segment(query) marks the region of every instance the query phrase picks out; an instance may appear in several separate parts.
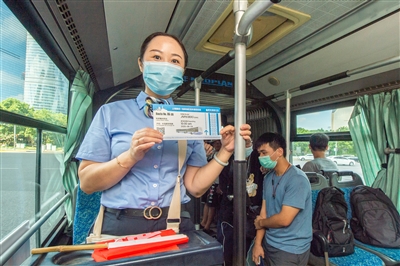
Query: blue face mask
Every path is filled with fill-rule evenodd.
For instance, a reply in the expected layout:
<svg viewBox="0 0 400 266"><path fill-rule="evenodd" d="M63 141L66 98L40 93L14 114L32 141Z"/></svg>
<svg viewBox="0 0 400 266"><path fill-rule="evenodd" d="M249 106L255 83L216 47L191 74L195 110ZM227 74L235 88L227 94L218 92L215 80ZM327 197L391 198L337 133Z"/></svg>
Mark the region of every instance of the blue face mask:
<svg viewBox="0 0 400 266"><path fill-rule="evenodd" d="M146 61L142 63L144 68L143 77L144 81L150 90L156 94L162 96L166 96L172 94L183 82L183 75L184 69L176 65L171 64L167 62L152 62Z"/></svg>
<svg viewBox="0 0 400 266"><path fill-rule="evenodd" d="M278 159L274 161L272 160L271 159L269 155L265 156L259 157L259 161L262 167L269 169L274 169L277 164L277 161ZM273 155L276 151L272 154Z"/></svg>
<svg viewBox="0 0 400 266"><path fill-rule="evenodd" d="M251 146L247 148L245 148L245 154L246 158L250 156L253 150L253 147Z"/></svg>

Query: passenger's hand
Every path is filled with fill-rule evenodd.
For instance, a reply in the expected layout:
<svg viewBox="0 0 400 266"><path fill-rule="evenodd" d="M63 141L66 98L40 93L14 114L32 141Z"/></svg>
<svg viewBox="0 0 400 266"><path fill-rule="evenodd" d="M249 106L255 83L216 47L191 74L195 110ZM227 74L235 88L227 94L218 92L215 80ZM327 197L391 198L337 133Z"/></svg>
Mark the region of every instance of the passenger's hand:
<svg viewBox="0 0 400 266"><path fill-rule="evenodd" d="M262 165L260 168L261 173L264 175L269 172L270 169L264 168Z"/></svg>
<svg viewBox="0 0 400 266"><path fill-rule="evenodd" d="M142 160L146 152L153 146L157 143L161 143L163 140L163 134L160 132L154 129L150 128L144 128L135 132L133 136L132 137L129 152L133 160L137 162L138 161Z"/></svg>
<svg viewBox="0 0 400 266"><path fill-rule="evenodd" d="M221 141L222 147L226 150L230 152L233 152L234 148L234 139L235 129L232 125L228 125L221 129L220 134L222 137ZM250 137L251 133L250 129L251 129L250 125L246 124L244 124L240 126L240 130L239 135L246 141L251 141Z"/></svg>
<svg viewBox="0 0 400 266"><path fill-rule="evenodd" d="M264 251L261 245L259 244L254 243L252 255L252 259L253 261L256 265L260 265L260 255L263 259L264 257Z"/></svg>
<svg viewBox="0 0 400 266"><path fill-rule="evenodd" d="M257 216L255 220L254 221L255 228L256 230L263 229L263 226L261 226L261 220L265 219L260 216Z"/></svg>
<svg viewBox="0 0 400 266"><path fill-rule="evenodd" d="M207 158L208 156L209 158L212 154L213 156L214 150L213 146L209 144L204 142L204 146Z"/></svg>

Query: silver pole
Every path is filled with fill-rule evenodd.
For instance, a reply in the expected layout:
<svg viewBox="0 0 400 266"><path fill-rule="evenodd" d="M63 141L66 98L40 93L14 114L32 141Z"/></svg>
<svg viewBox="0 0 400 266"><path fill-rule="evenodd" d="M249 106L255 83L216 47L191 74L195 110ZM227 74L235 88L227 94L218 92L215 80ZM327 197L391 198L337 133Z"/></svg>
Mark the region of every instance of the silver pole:
<svg viewBox="0 0 400 266"><path fill-rule="evenodd" d="M235 125L238 129L241 125L245 123L246 115L246 94L245 90L246 86L246 43L242 40L235 43ZM241 138L239 134L239 130L235 130L235 160L245 160L245 141ZM235 25L238 25L241 19L247 8L247 1L235 0L234 5Z"/></svg>
<svg viewBox="0 0 400 266"><path fill-rule="evenodd" d="M259 16L265 12L269 7L273 5L273 1L257 0L246 10L247 6L247 1L234 1L237 2L243 2L243 6L246 5L245 11L246 11L241 18L235 25L238 25L237 30L237 34L240 36L246 35L249 30L251 26L253 21Z"/></svg>
<svg viewBox="0 0 400 266"><path fill-rule="evenodd" d="M195 229L198 230L200 229L200 224L201 206L202 206L201 203L200 198L196 198L191 196L193 201L194 207L194 219ZM195 78L194 82L195 98L195 106L200 106L200 92L203 79L200 75L199 77Z"/></svg>
<svg viewBox="0 0 400 266"><path fill-rule="evenodd" d="M234 38L235 52L235 142L233 177L233 186L234 196L233 209L235 214L233 218L233 237L234 241L233 256L233 265L245 265L246 251L246 237L245 233L246 219L246 173L247 169L245 157L245 142L239 134L239 127L246 122L246 49L247 45L250 41L251 31L251 23L271 5L270 1L255 1L247 13L247 0L235 0L233 4L233 12L235 16L235 34Z"/></svg>
<svg viewBox="0 0 400 266"><path fill-rule="evenodd" d="M14 151L16 148L16 125L14 125Z"/></svg>
<svg viewBox="0 0 400 266"><path fill-rule="evenodd" d="M234 242L233 249L233 265L245 265L246 245L246 237L245 233L246 219L246 185L246 171L245 148L245 142L239 134L239 129L240 125L244 124L246 120L246 101L245 103L246 95L245 89L246 83L246 45L248 37L239 36L237 30L234 41L235 49L235 128L235 144L233 172L233 190L235 199L233 203L233 210L236 215L233 216L233 238ZM235 25L237 26L241 19L247 8L247 1L235 0L233 10L235 17Z"/></svg>
<svg viewBox="0 0 400 266"><path fill-rule="evenodd" d="M197 79L194 80L195 86L194 85L195 89L195 106L200 106L200 91L201 87L202 79L195 78Z"/></svg>
<svg viewBox="0 0 400 266"><path fill-rule="evenodd" d="M291 115L290 113L291 95L288 89L286 92L286 132L285 133L287 152L286 157L289 162L290 160L291 152L290 131L290 123Z"/></svg>

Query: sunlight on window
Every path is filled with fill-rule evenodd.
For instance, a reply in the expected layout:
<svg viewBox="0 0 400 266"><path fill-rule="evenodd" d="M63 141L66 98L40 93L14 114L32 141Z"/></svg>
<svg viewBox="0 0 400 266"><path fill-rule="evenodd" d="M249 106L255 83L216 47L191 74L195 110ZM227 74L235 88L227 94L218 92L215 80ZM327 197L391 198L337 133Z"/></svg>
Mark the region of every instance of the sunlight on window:
<svg viewBox="0 0 400 266"><path fill-rule="evenodd" d="M307 134L319 132L332 132L349 131L348 122L354 107L348 107L335 109L299 115L297 115L297 134Z"/></svg>

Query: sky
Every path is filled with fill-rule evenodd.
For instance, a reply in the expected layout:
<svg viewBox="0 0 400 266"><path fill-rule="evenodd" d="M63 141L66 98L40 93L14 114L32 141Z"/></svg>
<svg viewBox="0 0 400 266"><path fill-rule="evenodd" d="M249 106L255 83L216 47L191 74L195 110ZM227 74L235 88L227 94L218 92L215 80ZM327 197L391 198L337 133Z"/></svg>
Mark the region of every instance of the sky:
<svg viewBox="0 0 400 266"><path fill-rule="evenodd" d="M1 58L0 71L1 84L0 101L1 101L9 97L19 98L23 97L23 87L24 85L23 74L25 70L26 43L27 31L15 17L2 0L0 6L0 54Z"/></svg>
<svg viewBox="0 0 400 266"><path fill-rule="evenodd" d="M314 130L322 128L325 130L330 130L331 128L331 115L332 111L328 109L328 111L317 112L303 115L298 115L297 118L297 127L299 127L310 130Z"/></svg>
<svg viewBox="0 0 400 266"><path fill-rule="evenodd" d="M334 120L332 124L332 110L311 113L303 115L297 115L297 127L301 127L305 129L312 130L320 129L329 130L333 127L333 131L337 129L344 126L348 127L348 122L350 118L351 114L353 110L353 106L338 109L334 109L334 114L333 116Z"/></svg>

